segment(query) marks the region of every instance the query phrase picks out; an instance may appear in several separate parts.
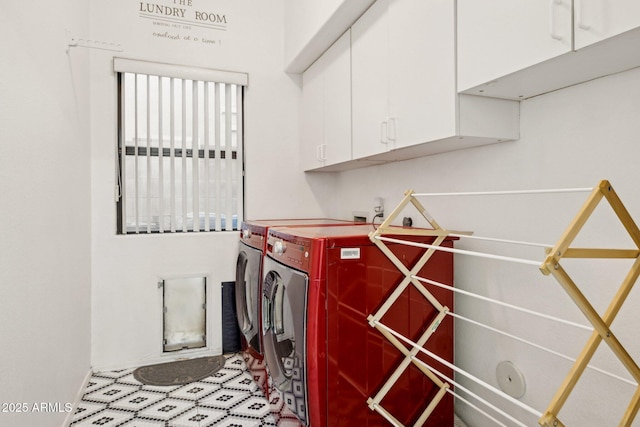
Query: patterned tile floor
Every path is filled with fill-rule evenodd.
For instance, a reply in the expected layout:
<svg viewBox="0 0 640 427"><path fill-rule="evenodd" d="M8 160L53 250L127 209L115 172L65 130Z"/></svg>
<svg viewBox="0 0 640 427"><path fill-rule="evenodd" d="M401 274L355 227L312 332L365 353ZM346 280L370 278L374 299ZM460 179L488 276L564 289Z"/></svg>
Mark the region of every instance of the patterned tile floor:
<svg viewBox="0 0 640 427"><path fill-rule="evenodd" d="M70 424L71 427L105 426L148 427L154 426L171 427L203 427L207 426L236 427L276 426L280 416L278 410L269 404L263 392L251 376L241 355L227 355L225 366L213 375L200 381L181 386L163 387L144 385L137 381L133 375L134 369L110 372L95 373L91 378Z"/></svg>
<svg viewBox="0 0 640 427"><path fill-rule="evenodd" d="M90 378L83 396L76 409L69 427L92 427L96 426L111 427L255 427L261 426L298 427L299 423L287 409L282 401L269 402L259 383L264 384L264 378L254 377L247 368L241 354L228 354L225 365L215 374L200 381L181 386L163 387L145 385L137 381L133 375L134 369L96 373ZM465 427L456 416L455 427ZM247 362L254 364L255 360Z"/></svg>

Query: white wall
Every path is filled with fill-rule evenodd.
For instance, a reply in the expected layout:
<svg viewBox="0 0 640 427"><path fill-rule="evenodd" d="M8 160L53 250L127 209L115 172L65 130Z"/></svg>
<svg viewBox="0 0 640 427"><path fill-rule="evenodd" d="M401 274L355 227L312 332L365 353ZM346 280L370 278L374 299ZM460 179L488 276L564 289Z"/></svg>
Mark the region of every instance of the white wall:
<svg viewBox="0 0 640 427"><path fill-rule="evenodd" d="M640 69L630 71L527 100L521 104L521 140L341 173L337 179L339 204L332 205L331 215L348 215L354 210L371 210L374 196L384 197L388 213L397 204L407 188L422 192L593 187L602 179L609 179L636 221L640 222L639 168L640 102ZM444 228L473 230L477 235L554 244L587 198L586 192L568 195L453 198L438 198L422 200L426 208ZM528 391L522 401L543 412L571 366L569 362L521 343L499 337L470 325L457 322L456 361L460 367L496 386L495 367L502 360L511 360L524 372ZM455 255L455 284L460 288L560 317L588 324L552 277L543 276L536 268ZM471 300L461 296L456 298L458 311L471 318L487 323L574 357L579 354L589 334L580 330ZM567 426L600 426L617 424L635 391L634 387L589 371L568 401L560 417ZM630 266L630 262L605 262L567 261L564 265L598 310L603 312ZM588 223L576 244L586 246L633 247L608 207L604 205L596 210L594 220ZM636 360L640 360L640 343L637 338L637 326L640 322L640 290L634 289L614 325L614 331ZM543 250L473 244L467 240L457 246L543 261ZM594 357L593 365L629 377L604 343ZM494 425L461 403L458 409L471 427ZM537 425L537 417L515 411L529 425ZM408 209L403 215L418 216L415 211Z"/></svg>
<svg viewBox="0 0 640 427"><path fill-rule="evenodd" d="M227 14L229 26L214 45L196 44L192 37L212 34L202 29L185 31L193 40L157 38L152 21L138 17L139 4L118 0L94 0L89 4L76 0L66 0L52 8L44 1L6 4L0 17L0 49L4 54L0 70L2 101L0 105L0 190L3 195L0 238L0 336L4 342L0 358L0 402L72 402L90 366L100 369L140 364L161 357L158 276L203 273L214 283L233 279L237 236L233 233L165 236L116 236L114 191L115 135L115 82L111 61L114 55L127 57L249 72L250 84L246 97L246 218L317 216L350 217L353 211L371 211L375 196L383 196L388 212L409 187L419 191L442 191L589 186L608 178L636 219L640 214L640 196L636 191L640 102L640 70L634 70L524 101L521 110L521 140L512 142L335 174L304 174L299 171L299 77L284 74L283 2L218 1L206 3L193 0L194 8ZM553 243L579 209L585 194L557 196L432 200L424 205L444 227L474 230L475 234ZM512 360L523 370L529 387L523 401L543 411L569 367L569 362L458 323L456 355L458 365L495 385L494 370L499 360ZM583 323L582 317L552 278L543 276L534 268L456 257L456 286ZM503 309L473 303L462 297L457 298L457 311L575 356L580 352L585 334ZM570 399L561 419L568 425L610 425L612 416L622 413L633 388L590 372ZM606 306L628 263L597 263L595 267L579 262L568 264L599 310ZM635 330L640 314L636 288L613 328L636 359L640 352ZM615 243L627 242L605 208L583 242L588 247L610 237ZM91 25L91 39L120 43L124 50L118 53L73 48L67 55L65 28L78 37L87 36ZM1 426L60 425L66 413L0 415ZM625 372L604 346L598 352L593 364L621 374ZM491 425L462 404L459 408L471 427ZM535 250L521 255L542 260L542 254ZM522 415L528 424L535 425L535 417ZM460 247L475 248L474 244L459 242Z"/></svg>
<svg viewBox="0 0 640 427"><path fill-rule="evenodd" d="M312 191L300 169L298 153L300 78L283 73L283 0L264 2L223 0L209 1L193 0L191 6L167 1L154 3L184 8L187 16L202 11L225 16L226 30L220 31L194 26L187 28L154 25L155 20L139 17L140 2L122 0L94 0L92 4L91 27L93 39L122 45L123 52L92 51L91 78L92 122L92 206L93 210L92 281L92 364L97 370L150 363L162 357L162 332L161 293L155 284L160 276L206 274L212 287L235 279L235 263L238 235L232 232L153 236L115 236L114 172L116 139L116 88L111 59L115 56L244 72L250 75L245 101L245 134L246 178L245 184L246 218L317 216L321 210L322 188ZM219 327L219 296L214 296L211 288L209 294L210 334ZM211 344L209 350L214 352L222 350L220 342ZM180 39L154 36L154 33L171 35ZM206 44L201 41L205 38L217 41Z"/></svg>
<svg viewBox="0 0 640 427"><path fill-rule="evenodd" d="M88 55L81 51L66 52L66 29L73 34L88 35L89 4L81 0L63 0L52 7L50 2L40 0L28 2L3 2L0 18L0 100L0 224L0 338L2 342L0 353L0 403L27 403L27 413L0 412L0 425L10 427L31 425L60 426L65 418L64 405L75 401L79 389L90 369L90 154L88 118ZM62 404L63 411L34 412L33 405L42 403Z"/></svg>

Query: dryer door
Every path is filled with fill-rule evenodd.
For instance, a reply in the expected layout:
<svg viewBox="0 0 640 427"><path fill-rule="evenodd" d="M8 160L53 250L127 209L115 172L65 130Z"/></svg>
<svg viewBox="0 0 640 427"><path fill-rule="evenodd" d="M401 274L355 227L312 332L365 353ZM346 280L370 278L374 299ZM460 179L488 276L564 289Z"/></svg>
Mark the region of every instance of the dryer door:
<svg viewBox="0 0 640 427"><path fill-rule="evenodd" d="M240 329L249 347L253 348L257 353L262 354L262 347L260 337L260 326L259 321L260 317L259 308L260 295L261 291L260 286L262 262L262 252L241 242L240 245L236 268L236 286L235 293L237 318Z"/></svg>
<svg viewBox="0 0 640 427"><path fill-rule="evenodd" d="M275 387L279 390L285 402L289 408L303 423L307 424L306 344L305 340L308 275L284 266L269 258L265 258L262 305L265 359Z"/></svg>

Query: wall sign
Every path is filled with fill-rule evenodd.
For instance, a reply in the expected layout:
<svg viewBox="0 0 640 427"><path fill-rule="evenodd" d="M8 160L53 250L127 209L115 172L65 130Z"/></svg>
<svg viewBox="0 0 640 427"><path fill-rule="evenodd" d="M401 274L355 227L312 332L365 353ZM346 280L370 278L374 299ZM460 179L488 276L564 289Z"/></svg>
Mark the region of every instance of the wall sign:
<svg viewBox="0 0 640 427"><path fill-rule="evenodd" d="M222 35L227 31L228 17L223 11L213 10L198 6L194 0L167 0L158 2L136 2L138 15L141 19L149 21L153 27L152 35L157 38L188 43L196 43L200 45L219 46L222 42Z"/></svg>

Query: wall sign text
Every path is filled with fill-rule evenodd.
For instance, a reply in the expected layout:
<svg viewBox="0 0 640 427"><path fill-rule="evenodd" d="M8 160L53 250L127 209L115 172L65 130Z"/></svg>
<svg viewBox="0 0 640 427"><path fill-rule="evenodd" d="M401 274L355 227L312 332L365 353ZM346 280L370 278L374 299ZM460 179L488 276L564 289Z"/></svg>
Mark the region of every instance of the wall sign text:
<svg viewBox="0 0 640 427"><path fill-rule="evenodd" d="M139 17L152 22L154 27L153 36L158 38L179 41L193 42L211 45L219 45L223 42L219 37L221 32L227 31L229 20L226 14L221 11L209 10L194 5L194 0L167 0L163 2L137 2L137 12Z"/></svg>

